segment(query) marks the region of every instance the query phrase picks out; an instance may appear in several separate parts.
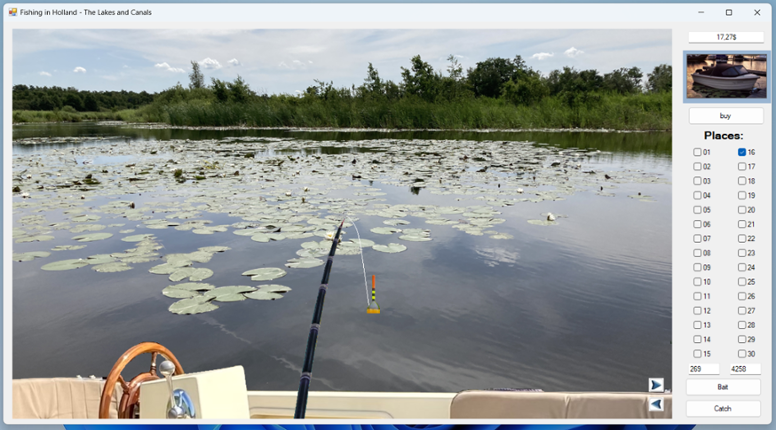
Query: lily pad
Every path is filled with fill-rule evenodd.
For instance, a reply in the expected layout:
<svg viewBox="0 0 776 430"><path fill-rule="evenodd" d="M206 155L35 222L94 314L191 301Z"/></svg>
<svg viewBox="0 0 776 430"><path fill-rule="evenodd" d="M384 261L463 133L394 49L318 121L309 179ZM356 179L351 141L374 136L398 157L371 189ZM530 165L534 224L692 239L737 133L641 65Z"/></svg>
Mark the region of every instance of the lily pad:
<svg viewBox="0 0 776 430"><path fill-rule="evenodd" d="M41 267L42 270L51 271L60 271L76 269L82 267L89 265L84 259L70 259L68 260L63 260L55 262L49 263Z"/></svg>
<svg viewBox="0 0 776 430"><path fill-rule="evenodd" d="M205 247L200 247L199 250L202 251L210 253L215 253L224 252L229 250L232 248L225 246L209 246Z"/></svg>
<svg viewBox="0 0 776 430"><path fill-rule="evenodd" d="M86 245L60 245L53 248L52 247L52 251L58 251L75 250L82 249L86 247Z"/></svg>
<svg viewBox="0 0 776 430"><path fill-rule="evenodd" d="M34 252L16 253L13 254L13 261L23 262L35 260L33 259L37 258L42 258L47 257L52 253L44 251L32 251Z"/></svg>
<svg viewBox="0 0 776 430"><path fill-rule="evenodd" d="M425 241L429 241L433 240L431 238L426 236L412 235L403 235L399 236L399 239L409 241L413 241L420 242Z"/></svg>
<svg viewBox="0 0 776 430"><path fill-rule="evenodd" d="M209 297L199 296L200 297L187 298L174 303L168 308L169 311L176 314L197 314L212 311L219 308L218 306L209 302L213 299Z"/></svg>
<svg viewBox="0 0 776 430"><path fill-rule="evenodd" d="M546 220L528 220L527 222L530 224L535 225L546 226L557 225L557 221L549 221L545 219Z"/></svg>
<svg viewBox="0 0 776 430"><path fill-rule="evenodd" d="M379 252L392 253L397 253L405 251L407 247L403 245L395 243L391 243L387 245L375 245L371 248Z"/></svg>
<svg viewBox="0 0 776 430"><path fill-rule="evenodd" d="M169 286L162 290L162 294L168 297L173 298L182 299L196 297L201 295L196 291L184 290L186 289L173 288L173 286Z"/></svg>
<svg viewBox="0 0 776 430"><path fill-rule="evenodd" d="M400 225L406 225L410 224L410 222L405 220L399 219L391 219L389 220L384 220L383 223L387 225L395 226Z"/></svg>
<svg viewBox="0 0 776 430"><path fill-rule="evenodd" d="M192 282L199 281L209 278L213 275L213 271L207 268L198 268L184 267L177 270L170 274L169 280L173 282L177 282L187 278Z"/></svg>
<svg viewBox="0 0 776 430"><path fill-rule="evenodd" d="M23 236L19 238L14 242L19 243L20 243L40 241L47 241L55 239L55 237L50 235L34 235L32 236Z"/></svg>
<svg viewBox="0 0 776 430"><path fill-rule="evenodd" d="M214 289L215 287L214 285L207 283L187 282L189 283L184 283L171 285L166 288L173 288L185 290L190 291L205 291Z"/></svg>
<svg viewBox="0 0 776 430"><path fill-rule="evenodd" d="M133 269L128 265L123 262L111 262L107 263L99 264L92 266L92 270L99 272L108 273L121 272Z"/></svg>
<svg viewBox="0 0 776 430"><path fill-rule="evenodd" d="M121 239L122 241L127 242L139 242L148 239L154 238L154 234L142 234L138 235L128 236Z"/></svg>
<svg viewBox="0 0 776 430"><path fill-rule="evenodd" d="M111 237L114 235L111 233L91 233L93 234L88 234L76 236L71 239L81 242L90 242L94 241L103 240Z"/></svg>
<svg viewBox="0 0 776 430"><path fill-rule="evenodd" d="M283 277L288 273L284 270L279 268L259 268L257 269L253 269L242 273L242 275L247 276L251 276L251 279L255 281L267 281L277 279Z"/></svg>
<svg viewBox="0 0 776 430"><path fill-rule="evenodd" d="M225 286L223 287L219 287L204 293L203 297L212 297L215 301L224 302L228 302L241 301L247 299L242 293L252 292L256 291L256 288L251 286Z"/></svg>
<svg viewBox="0 0 776 430"><path fill-rule="evenodd" d="M500 233L492 235L491 234L490 238L495 239L512 239L514 236L510 234L504 233Z"/></svg>
<svg viewBox="0 0 776 430"><path fill-rule="evenodd" d="M295 258L288 261L284 266L291 268L311 268L320 266L324 264L323 260L315 258Z"/></svg>
<svg viewBox="0 0 776 430"><path fill-rule="evenodd" d="M249 293L243 294L247 298L257 300L274 300L282 298L284 294L292 289L284 285L271 284L263 285L256 291Z"/></svg>

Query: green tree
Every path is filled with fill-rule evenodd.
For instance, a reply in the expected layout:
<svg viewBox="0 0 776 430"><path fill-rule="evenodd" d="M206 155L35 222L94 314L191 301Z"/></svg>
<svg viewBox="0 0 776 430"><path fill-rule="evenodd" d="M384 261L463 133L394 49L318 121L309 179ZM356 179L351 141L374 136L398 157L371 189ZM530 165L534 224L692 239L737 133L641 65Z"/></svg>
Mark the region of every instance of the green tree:
<svg viewBox="0 0 776 430"><path fill-rule="evenodd" d="M203 74L201 71L200 66L196 61L191 61L192 71L189 75L190 81L189 88L193 90L194 89L199 89L205 87L205 79Z"/></svg>
<svg viewBox="0 0 776 430"><path fill-rule="evenodd" d="M647 90L651 92L661 92L666 91L670 92L672 89L672 66L664 64L655 67L652 73L648 74Z"/></svg>
<svg viewBox="0 0 776 430"><path fill-rule="evenodd" d="M228 89L231 100L238 103L244 103L248 102L251 98L257 95L250 89L248 84L244 81L242 77L238 75L238 77L232 82L227 84Z"/></svg>
<svg viewBox="0 0 776 430"><path fill-rule="evenodd" d="M368 65L367 78L365 78L364 87L367 93L372 96L382 96L384 92L384 84L381 79L377 70L373 66L371 62Z"/></svg>
<svg viewBox="0 0 776 430"><path fill-rule="evenodd" d="M622 94L632 94L640 92L642 87L641 82L643 74L638 67L633 67L631 68L621 68L604 75L603 80L603 85L604 89Z"/></svg>
<svg viewBox="0 0 776 430"><path fill-rule="evenodd" d="M495 98L501 94L502 86L507 82L514 79L522 72L526 71L526 65L519 54L513 60L501 58L490 58L482 62L478 62L475 67L468 70L468 79L476 96L483 96Z"/></svg>
<svg viewBox="0 0 776 430"><path fill-rule="evenodd" d="M516 105L531 105L537 103L549 95L549 90L541 78L538 72L527 73L518 79L509 81L502 86L502 97Z"/></svg>
<svg viewBox="0 0 776 430"><path fill-rule="evenodd" d="M441 76L435 74L433 68L429 63L422 61L420 55L416 55L411 60L411 69L402 68L402 73L404 89L407 94L414 95L432 103L435 100L438 93Z"/></svg>
<svg viewBox="0 0 776 430"><path fill-rule="evenodd" d="M63 103L65 106L69 106L73 107L76 111L84 111L84 106L83 101L79 95L75 92L68 92L65 97Z"/></svg>
<svg viewBox="0 0 776 430"><path fill-rule="evenodd" d="M99 110L98 102L96 97L95 96L92 92L88 92L84 99L84 108L86 111L95 112Z"/></svg>
<svg viewBox="0 0 776 430"><path fill-rule="evenodd" d="M227 83L221 80L215 78L211 78L212 84L212 90L216 98L220 102L227 102L229 98L229 90L227 86Z"/></svg>

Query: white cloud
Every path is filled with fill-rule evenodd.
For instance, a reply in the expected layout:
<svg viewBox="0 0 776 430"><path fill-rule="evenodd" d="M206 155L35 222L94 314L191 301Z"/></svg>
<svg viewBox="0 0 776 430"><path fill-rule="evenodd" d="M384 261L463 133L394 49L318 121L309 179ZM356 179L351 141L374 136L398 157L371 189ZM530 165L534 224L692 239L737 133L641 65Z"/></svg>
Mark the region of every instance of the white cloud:
<svg viewBox="0 0 776 430"><path fill-rule="evenodd" d="M178 68L171 67L167 62L162 62L164 63L158 63L153 67L163 69L171 72L178 73L185 73L185 70Z"/></svg>
<svg viewBox="0 0 776 430"><path fill-rule="evenodd" d="M554 53L550 53L542 52L541 53L537 53L532 55L531 58L534 59L542 60L553 57L554 55Z"/></svg>
<svg viewBox="0 0 776 430"><path fill-rule="evenodd" d="M232 66L241 66L242 64L235 58L234 58L230 60L229 59L228 64L230 64Z"/></svg>
<svg viewBox="0 0 776 430"><path fill-rule="evenodd" d="M278 64L278 68L283 68L287 69L291 68L284 62L282 61Z"/></svg>
<svg viewBox="0 0 776 430"><path fill-rule="evenodd" d="M570 48L564 52L565 55L571 58L573 58L584 53L585 52L574 47L572 47Z"/></svg>
<svg viewBox="0 0 776 430"><path fill-rule="evenodd" d="M129 66L127 65L123 65L123 68L129 68Z"/></svg>
<svg viewBox="0 0 776 430"><path fill-rule="evenodd" d="M41 76L51 77L52 75L50 73L43 71L42 71L38 74Z"/></svg>
<svg viewBox="0 0 776 430"><path fill-rule="evenodd" d="M218 69L222 68L222 65L216 60L208 57L198 63L204 68L207 69Z"/></svg>
<svg viewBox="0 0 776 430"><path fill-rule="evenodd" d="M300 94L304 93L300 90L295 90L295 93Z"/></svg>
<svg viewBox="0 0 776 430"><path fill-rule="evenodd" d="M77 67L72 71L75 73L86 73L86 69L82 67Z"/></svg>

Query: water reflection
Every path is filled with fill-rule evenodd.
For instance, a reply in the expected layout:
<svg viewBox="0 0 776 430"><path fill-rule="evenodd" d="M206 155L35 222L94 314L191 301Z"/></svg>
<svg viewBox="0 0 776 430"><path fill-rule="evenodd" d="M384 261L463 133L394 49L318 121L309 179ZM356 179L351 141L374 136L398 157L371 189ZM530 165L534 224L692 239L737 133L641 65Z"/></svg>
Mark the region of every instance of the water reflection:
<svg viewBox="0 0 776 430"><path fill-rule="evenodd" d="M312 390L395 391L446 391L498 387L521 387L574 391L642 391L646 377L662 375L671 388L671 186L666 184L622 183L611 189L613 198L580 191L560 201L545 201L498 208L504 221L495 230L514 236L509 241L469 235L448 226L426 224L424 218L408 215L409 227L431 229L432 242L409 243L407 251L396 255L367 250L363 253L367 273L377 275L381 315L366 315L362 262L359 256L336 256L317 351ZM123 351L140 341L157 341L173 350L188 373L242 364L250 390L296 390L321 269L294 269L278 282L293 289L281 300L272 302L240 301L204 315L176 316L166 310L173 301L160 293L169 283L166 277L147 273L158 261L133 265L133 270L122 274L98 273L86 268L63 272L44 272L39 268L54 259L79 258L129 249L126 243L107 240L91 243L84 249L57 253L48 258L13 264L13 378L105 374ZM642 170L661 177L671 178L671 133L492 133L412 132L400 133L328 133L360 141L375 138L512 140L531 141L567 148L594 148L604 151L585 160L585 170ZM103 230L117 235L121 229L138 229L134 234L152 232L164 246L163 254L190 252L200 246L224 245L233 248L204 265L216 272L207 282L217 285L246 285L242 271L256 267L280 267L299 249L301 240L258 243L229 232L203 236L170 229L148 231L141 223L105 216L103 222L125 224ZM124 139L169 139L172 134L212 139L245 134L324 141L324 134L275 131L233 131L143 130L126 127L79 125L71 127L14 127L14 138L55 135L57 131L84 128L84 136L120 136ZM382 204L484 205L476 196L421 194L421 186L396 186L374 181L361 181L382 190ZM360 215L357 225L361 237L380 243L403 242L396 237L374 234L369 229L384 225L385 217ZM44 250L71 242L72 233L56 230L53 242L13 244L14 252ZM553 226L535 226L525 222L547 212L569 215ZM118 197L138 204L182 197L145 193ZM361 147L327 145L303 148L326 155L359 151ZM216 226L241 221L223 212L202 215ZM353 189L331 190L327 197L353 197ZM654 204L626 197L640 192L654 197ZM41 151L41 146L14 145L14 152ZM46 216L52 223L69 218L59 210ZM88 204L94 208L115 200L99 196Z"/></svg>

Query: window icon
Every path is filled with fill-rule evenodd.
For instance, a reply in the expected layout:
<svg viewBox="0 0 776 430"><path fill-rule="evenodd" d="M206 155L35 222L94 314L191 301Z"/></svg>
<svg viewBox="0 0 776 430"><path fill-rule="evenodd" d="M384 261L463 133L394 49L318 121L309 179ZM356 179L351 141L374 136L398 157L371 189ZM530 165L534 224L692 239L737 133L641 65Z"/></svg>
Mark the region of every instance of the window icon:
<svg viewBox="0 0 776 430"><path fill-rule="evenodd" d="M9 16L16 16L17 14L17 8L9 8Z"/></svg>
<svg viewBox="0 0 776 430"><path fill-rule="evenodd" d="M726 9L726 16L732 16L733 12L732 9Z"/></svg>

